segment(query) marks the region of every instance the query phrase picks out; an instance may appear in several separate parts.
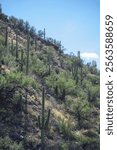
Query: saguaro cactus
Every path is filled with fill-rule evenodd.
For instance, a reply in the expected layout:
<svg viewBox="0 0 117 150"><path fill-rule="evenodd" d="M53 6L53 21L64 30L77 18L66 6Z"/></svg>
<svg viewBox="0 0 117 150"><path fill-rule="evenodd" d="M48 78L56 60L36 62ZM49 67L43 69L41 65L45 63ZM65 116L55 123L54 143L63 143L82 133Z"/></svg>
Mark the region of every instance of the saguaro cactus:
<svg viewBox="0 0 117 150"><path fill-rule="evenodd" d="M18 34L16 32L16 63L18 60Z"/></svg>
<svg viewBox="0 0 117 150"><path fill-rule="evenodd" d="M13 39L11 39L11 51L12 57L14 54L14 50Z"/></svg>
<svg viewBox="0 0 117 150"><path fill-rule="evenodd" d="M62 48L61 40L59 46L60 52Z"/></svg>
<svg viewBox="0 0 117 150"><path fill-rule="evenodd" d="M45 41L46 32L45 31L45 27L44 29L44 39Z"/></svg>
<svg viewBox="0 0 117 150"><path fill-rule="evenodd" d="M81 80L80 78L81 84L82 86L83 76L83 64L82 60L80 56L80 51L78 51L78 58L79 60L78 65L80 68L80 76Z"/></svg>
<svg viewBox="0 0 117 150"><path fill-rule="evenodd" d="M23 61L24 53L22 48L21 53L21 67L20 69L23 73Z"/></svg>
<svg viewBox="0 0 117 150"><path fill-rule="evenodd" d="M0 14L2 14L2 5L0 3Z"/></svg>
<svg viewBox="0 0 117 150"><path fill-rule="evenodd" d="M27 56L26 69L26 75L28 75L29 71L29 57L30 45L30 38L28 34L27 41Z"/></svg>
<svg viewBox="0 0 117 150"><path fill-rule="evenodd" d="M35 39L35 51L37 51L37 39Z"/></svg>
<svg viewBox="0 0 117 150"><path fill-rule="evenodd" d="M80 60L80 51L78 51L78 57Z"/></svg>
<svg viewBox="0 0 117 150"><path fill-rule="evenodd" d="M41 131L41 150L44 150L45 146L44 135L45 137L45 131L47 128L49 123L50 115L50 108L47 115L47 118L45 118L45 96L44 92L45 94L44 89L43 87L42 96L42 116L40 119L40 115L38 119L39 125L39 127Z"/></svg>
<svg viewBox="0 0 117 150"><path fill-rule="evenodd" d="M7 47L8 43L8 27L6 25L5 32L5 47Z"/></svg>

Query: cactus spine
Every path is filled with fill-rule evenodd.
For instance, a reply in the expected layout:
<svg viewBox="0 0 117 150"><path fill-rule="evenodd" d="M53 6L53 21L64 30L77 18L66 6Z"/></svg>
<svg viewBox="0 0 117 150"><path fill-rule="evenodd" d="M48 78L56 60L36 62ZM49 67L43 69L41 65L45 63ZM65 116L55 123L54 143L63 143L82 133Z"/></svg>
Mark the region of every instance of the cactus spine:
<svg viewBox="0 0 117 150"><path fill-rule="evenodd" d="M50 110L49 108L48 114L46 120L45 117L45 96L44 92L45 94L44 89L43 87L42 96L42 116L40 119L40 115L38 119L39 125L39 127L41 131L41 150L44 150L45 144L44 138L45 134L45 130L47 129L49 123L50 115Z"/></svg>

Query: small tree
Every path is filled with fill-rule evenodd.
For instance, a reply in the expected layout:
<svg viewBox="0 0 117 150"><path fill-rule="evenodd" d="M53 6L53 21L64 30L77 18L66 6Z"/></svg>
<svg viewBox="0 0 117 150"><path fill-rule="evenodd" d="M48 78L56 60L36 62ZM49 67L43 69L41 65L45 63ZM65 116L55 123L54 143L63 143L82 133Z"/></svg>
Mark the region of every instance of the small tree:
<svg viewBox="0 0 117 150"><path fill-rule="evenodd" d="M34 26L33 25L30 29L30 36L34 37L36 34L36 30Z"/></svg>
<svg viewBox="0 0 117 150"><path fill-rule="evenodd" d="M38 31L38 36L42 38L44 34L45 33L41 30Z"/></svg>
<svg viewBox="0 0 117 150"><path fill-rule="evenodd" d="M59 74L57 74L52 72L50 75L51 76L46 77L46 83L49 87L53 88L57 97L59 96L64 102L66 94L72 93L74 91L75 87L75 83L74 81L69 75L66 71L64 71Z"/></svg>
<svg viewBox="0 0 117 150"><path fill-rule="evenodd" d="M28 34L28 33L30 29L30 25L28 21L27 20L24 24L24 29L26 34Z"/></svg>
<svg viewBox="0 0 117 150"><path fill-rule="evenodd" d="M19 19L18 22L18 29L21 31L25 31L25 25L24 27L25 24L23 19Z"/></svg>
<svg viewBox="0 0 117 150"><path fill-rule="evenodd" d="M63 71L65 72L61 72L58 77L57 83L59 91L61 94L61 99L64 100L65 100L65 97L67 93L71 93L75 88L75 83L73 79L69 76L67 72Z"/></svg>
<svg viewBox="0 0 117 150"><path fill-rule="evenodd" d="M85 121L89 121L89 120L91 113L91 109L88 102L84 99L82 98L84 97L80 97L80 99L78 99L76 103L72 104L74 105L73 108L75 115L77 116L78 126L79 129L83 128L83 125Z"/></svg>

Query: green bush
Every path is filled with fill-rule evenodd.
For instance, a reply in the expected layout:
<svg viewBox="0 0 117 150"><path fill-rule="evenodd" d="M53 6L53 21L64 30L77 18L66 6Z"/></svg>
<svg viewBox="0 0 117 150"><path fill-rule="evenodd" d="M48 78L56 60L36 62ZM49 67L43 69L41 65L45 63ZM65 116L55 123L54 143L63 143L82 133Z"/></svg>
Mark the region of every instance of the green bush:
<svg viewBox="0 0 117 150"><path fill-rule="evenodd" d="M70 77L69 73L65 71L64 71L60 73L58 77L57 84L61 92L62 91L65 89L67 92L68 93L72 94L72 93L75 88L75 84L74 80Z"/></svg>
<svg viewBox="0 0 117 150"><path fill-rule="evenodd" d="M75 82L72 78L68 72L64 71L63 71L61 72L59 73L61 74L57 74L53 72L52 71L51 75L45 78L46 84L48 87L56 89L55 88L57 87L58 88L58 92L59 96L62 96L63 101L64 99L67 94L72 94L73 96L76 87Z"/></svg>
<svg viewBox="0 0 117 150"><path fill-rule="evenodd" d="M4 76L0 75L0 88L4 87L5 85L6 87L7 82L6 78Z"/></svg>
<svg viewBox="0 0 117 150"><path fill-rule="evenodd" d="M15 57L11 56L13 55L6 56L8 55L4 56L3 58L5 65L7 65L9 67L15 68L16 66Z"/></svg>
<svg viewBox="0 0 117 150"><path fill-rule="evenodd" d="M8 137L2 138L1 136L0 139L0 150L24 150L22 143L17 143L13 141Z"/></svg>
<svg viewBox="0 0 117 150"><path fill-rule="evenodd" d="M31 60L30 65L30 67L32 71L33 72L37 74L38 75L43 76L47 71L47 66L43 63L45 62L41 61L35 54L33 55L32 55L30 59L31 59L30 62ZM35 61L36 61L36 62L35 63Z"/></svg>
<svg viewBox="0 0 117 150"><path fill-rule="evenodd" d="M60 150L68 150L68 144L64 142L62 142L60 146Z"/></svg>
<svg viewBox="0 0 117 150"><path fill-rule="evenodd" d="M4 87L8 86L13 83L18 84L22 87L26 87L30 86L34 88L35 89L37 89L39 86L37 82L32 78L28 76L26 76L22 73L18 72L12 72L10 71L9 73L5 73L4 77L2 74L0 77L0 87Z"/></svg>
<svg viewBox="0 0 117 150"><path fill-rule="evenodd" d="M46 85L51 88L55 88L57 85L57 81L58 75L54 72L52 72L50 76L46 77L45 76Z"/></svg>
<svg viewBox="0 0 117 150"><path fill-rule="evenodd" d="M79 129L86 127L84 126L87 126L83 124L88 124L86 123L90 122L91 112L91 108L88 101L87 101L83 99L78 99L76 103L74 103L73 107L74 113L77 118L77 122L78 120L77 125Z"/></svg>

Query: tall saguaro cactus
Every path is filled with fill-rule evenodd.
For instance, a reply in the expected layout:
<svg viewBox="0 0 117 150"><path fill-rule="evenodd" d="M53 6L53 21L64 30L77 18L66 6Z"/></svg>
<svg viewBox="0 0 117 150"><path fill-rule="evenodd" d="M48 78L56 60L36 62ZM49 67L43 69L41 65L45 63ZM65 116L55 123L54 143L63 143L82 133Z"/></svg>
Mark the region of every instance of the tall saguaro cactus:
<svg viewBox="0 0 117 150"><path fill-rule="evenodd" d="M0 3L0 14L2 14L2 5Z"/></svg>
<svg viewBox="0 0 117 150"><path fill-rule="evenodd" d="M80 51L78 51L78 57L80 60Z"/></svg>
<svg viewBox="0 0 117 150"><path fill-rule="evenodd" d="M21 67L20 69L23 73L23 61L24 53L22 48L21 53Z"/></svg>
<svg viewBox="0 0 117 150"><path fill-rule="evenodd" d="M35 39L35 51L37 51L37 39Z"/></svg>
<svg viewBox="0 0 117 150"><path fill-rule="evenodd" d="M45 27L44 29L44 39L45 41L46 32L45 31Z"/></svg>
<svg viewBox="0 0 117 150"><path fill-rule="evenodd" d="M26 75L28 75L29 71L29 57L30 45L30 38L28 34L27 39L27 55L26 68Z"/></svg>
<svg viewBox="0 0 117 150"><path fill-rule="evenodd" d="M80 56L80 51L78 51L78 54L79 64L78 64L80 68L80 76L81 80L80 78L81 84L82 86L83 76L83 64L82 60Z"/></svg>
<svg viewBox="0 0 117 150"><path fill-rule="evenodd" d="M44 139L45 135L45 131L47 128L49 123L50 115L50 108L47 115L47 118L45 118L45 94L44 89L43 87L42 96L42 116L40 119L40 115L38 119L39 125L39 127L41 131L41 150L44 150L45 148L45 143Z"/></svg>
<svg viewBox="0 0 117 150"><path fill-rule="evenodd" d="M16 32L16 63L18 60L18 34Z"/></svg>
<svg viewBox="0 0 117 150"><path fill-rule="evenodd" d="M9 46L8 45L8 27L6 25L5 32L5 47Z"/></svg>
<svg viewBox="0 0 117 150"><path fill-rule="evenodd" d="M14 50L13 39L11 39L11 51L12 57L14 54Z"/></svg>

